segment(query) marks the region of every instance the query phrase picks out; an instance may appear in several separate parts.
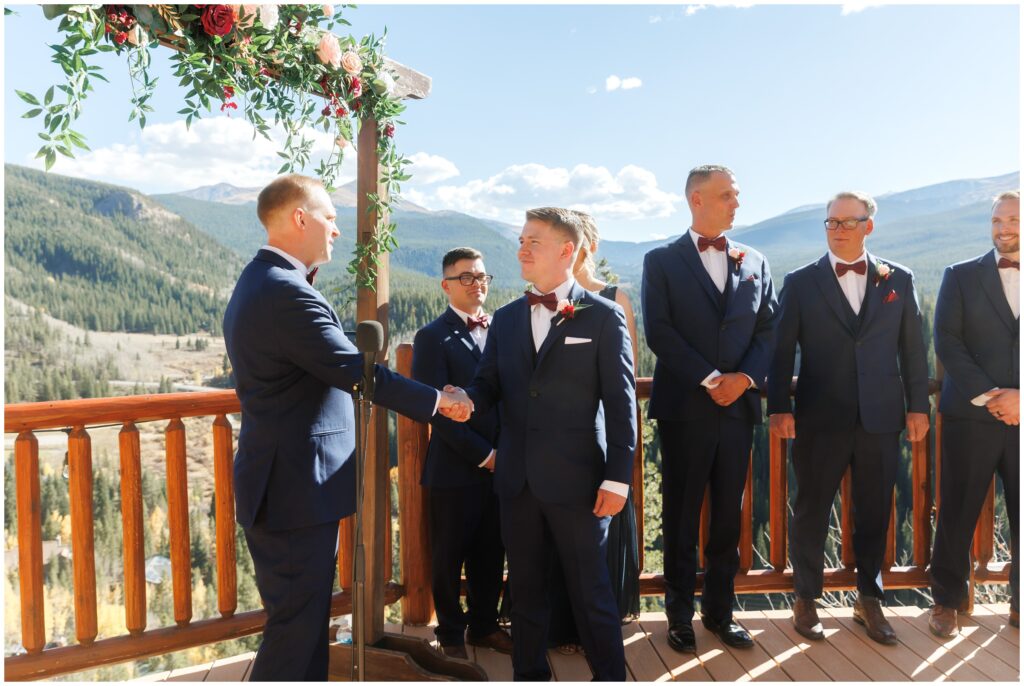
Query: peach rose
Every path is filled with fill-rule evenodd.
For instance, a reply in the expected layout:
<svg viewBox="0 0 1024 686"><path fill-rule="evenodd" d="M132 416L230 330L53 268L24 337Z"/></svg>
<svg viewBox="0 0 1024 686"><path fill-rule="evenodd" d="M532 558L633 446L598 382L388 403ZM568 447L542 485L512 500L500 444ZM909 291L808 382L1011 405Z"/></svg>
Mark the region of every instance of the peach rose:
<svg viewBox="0 0 1024 686"><path fill-rule="evenodd" d="M360 73L362 69L362 64L361 60L356 52L349 50L344 53L341 57L341 66L347 74L355 75Z"/></svg>
<svg viewBox="0 0 1024 686"><path fill-rule="evenodd" d="M341 66L343 59L339 42L336 36L331 33L325 33L322 37L317 47L316 54L322 63L330 65L335 68Z"/></svg>
<svg viewBox="0 0 1024 686"><path fill-rule="evenodd" d="M334 9L333 5L322 5L322 11L324 16L328 18L333 17L334 13Z"/></svg>

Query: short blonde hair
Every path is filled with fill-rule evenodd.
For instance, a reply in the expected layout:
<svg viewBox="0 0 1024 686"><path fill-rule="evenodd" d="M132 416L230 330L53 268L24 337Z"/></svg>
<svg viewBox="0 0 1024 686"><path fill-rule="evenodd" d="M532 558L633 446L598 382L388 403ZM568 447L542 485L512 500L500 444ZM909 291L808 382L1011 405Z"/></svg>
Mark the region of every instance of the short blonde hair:
<svg viewBox="0 0 1024 686"><path fill-rule="evenodd" d="M578 214L573 211L556 207L541 207L526 211L526 221L534 220L547 223L560 235L566 240L572 242L574 246L573 259L581 246L584 236L583 223Z"/></svg>
<svg viewBox="0 0 1024 686"><path fill-rule="evenodd" d="M851 199L856 200L864 204L867 210L868 218L873 218L877 211L877 203L871 196L866 193L859 191L843 191L834 195L827 203L826 212L829 212L832 204L836 201L842 199Z"/></svg>
<svg viewBox="0 0 1024 686"><path fill-rule="evenodd" d="M1020 193L1019 190L1009 190L1001 193L996 196L993 201L992 208L993 210L999 202L1006 200L1015 200L1019 201L1020 197Z"/></svg>
<svg viewBox="0 0 1024 686"><path fill-rule="evenodd" d="M272 214L281 209L302 204L311 199L314 192L318 189L324 189L322 181L316 178L297 174L287 174L277 178L269 184L260 192L257 202L257 214L260 221L267 228Z"/></svg>
<svg viewBox="0 0 1024 686"><path fill-rule="evenodd" d="M583 256L585 265L592 274L596 271L596 264L594 261L591 246L600 240L598 229L592 215L583 211L571 210L580 220L582 231L582 244L580 247L580 251Z"/></svg>

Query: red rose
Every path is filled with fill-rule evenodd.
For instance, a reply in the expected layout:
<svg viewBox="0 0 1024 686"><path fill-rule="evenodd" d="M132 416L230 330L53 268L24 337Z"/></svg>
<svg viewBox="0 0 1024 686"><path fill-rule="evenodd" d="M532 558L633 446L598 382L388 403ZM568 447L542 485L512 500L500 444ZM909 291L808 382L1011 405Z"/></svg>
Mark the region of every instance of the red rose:
<svg viewBox="0 0 1024 686"><path fill-rule="evenodd" d="M225 99L229 99L233 98L235 94L235 89L231 86L223 86L223 94Z"/></svg>
<svg viewBox="0 0 1024 686"><path fill-rule="evenodd" d="M122 31L115 34L113 38L114 42L119 45L123 44L128 38L128 34Z"/></svg>
<svg viewBox="0 0 1024 686"><path fill-rule="evenodd" d="M325 117L330 115L331 113L331 109L330 105L326 105L321 112L321 115Z"/></svg>
<svg viewBox="0 0 1024 686"><path fill-rule="evenodd" d="M202 25L207 34L213 36L223 36L227 34L232 30L235 19L234 9L227 5L209 5L204 8L201 18Z"/></svg>
<svg viewBox="0 0 1024 686"><path fill-rule="evenodd" d="M237 104L233 102L226 102L221 105L220 111L224 111L226 109L232 109L237 110Z"/></svg>
<svg viewBox="0 0 1024 686"><path fill-rule="evenodd" d="M360 111L362 106L362 101L357 99L357 100L352 101L351 105L353 110L356 111Z"/></svg>
<svg viewBox="0 0 1024 686"><path fill-rule="evenodd" d="M347 115L348 113L345 109L345 108L340 106L336 108L335 113L336 117L342 117Z"/></svg>
<svg viewBox="0 0 1024 686"><path fill-rule="evenodd" d="M384 128L383 134L388 137L393 137L395 132L395 128L394 124L388 123Z"/></svg>
<svg viewBox="0 0 1024 686"><path fill-rule="evenodd" d="M350 96L354 98L358 98L361 95L362 91L361 83L358 77L351 77L349 86Z"/></svg>

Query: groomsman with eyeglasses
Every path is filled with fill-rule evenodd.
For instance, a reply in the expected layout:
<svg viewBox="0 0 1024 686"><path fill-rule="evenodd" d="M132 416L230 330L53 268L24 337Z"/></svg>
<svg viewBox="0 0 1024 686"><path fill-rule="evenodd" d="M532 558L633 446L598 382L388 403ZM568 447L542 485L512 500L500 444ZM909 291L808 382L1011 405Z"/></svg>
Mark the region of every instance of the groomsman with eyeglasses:
<svg viewBox="0 0 1024 686"><path fill-rule="evenodd" d="M438 622L435 632L443 654L467 660L466 643L511 654L512 640L498 625L498 603L502 585L505 551L501 540L498 499L492 487L499 427L496 409L483 413L474 413L467 423L458 423L437 415L431 421L432 431L420 484L428 489L428 523L431 547L432 591ZM491 317L482 309L493 277L487 274L481 253L471 247L450 249L443 258L441 286L450 304L438 318L418 331L414 340L413 379L436 388L470 385L487 341ZM463 611L460 603L462 569L466 575L468 612Z"/></svg>
<svg viewBox="0 0 1024 686"><path fill-rule="evenodd" d="M1020 310L1019 191L1008 191L995 198L991 214L991 233L994 249L982 255L946 268L935 308L935 351L945 370L939 409L943 414L939 512L930 572L934 603L929 619L930 631L943 638L957 635L957 610L966 599L970 566L970 546L975 525L994 474L1001 478L1011 532L1011 601L1009 623L1019 628L1019 473L1020 366L1019 321Z"/></svg>
<svg viewBox="0 0 1024 686"><path fill-rule="evenodd" d="M768 381L768 410L772 434L793 440L792 457L797 486L791 522L790 556L794 571L794 626L800 634L814 641L825 637L814 606L823 589L824 546L834 497L847 468L852 470L853 542L857 571L857 594L853 617L875 642L894 644L897 636L882 612L883 589L881 572L900 451L900 433L906 427L908 441L923 439L929 427L928 371L920 311L912 273L908 268L866 252L865 241L874 229L875 200L860 192L841 192L828 201L825 230L829 251L818 260L787 274L780 296L781 313L776 332L776 348ZM793 408L790 392L798 344L801 359Z"/></svg>

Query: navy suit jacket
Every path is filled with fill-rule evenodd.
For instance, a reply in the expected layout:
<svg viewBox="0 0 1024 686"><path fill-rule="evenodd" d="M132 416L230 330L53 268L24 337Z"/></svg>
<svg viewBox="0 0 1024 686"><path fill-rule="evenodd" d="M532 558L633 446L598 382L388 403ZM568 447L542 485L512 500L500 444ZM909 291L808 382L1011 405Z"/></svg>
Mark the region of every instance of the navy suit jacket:
<svg viewBox="0 0 1024 686"><path fill-rule="evenodd" d="M337 315L321 293L305 282L305 275L278 254L262 249L243 271L228 304L224 319L225 346L236 377L236 392L241 403L242 421L233 472L238 522L248 529L263 508L266 527L271 530L291 529L337 520L354 512L354 460L355 431L351 391L362 377L362 357L346 338ZM423 422L428 421L436 404L437 391L376 366L374 402Z"/></svg>
<svg viewBox="0 0 1024 686"><path fill-rule="evenodd" d="M798 435L803 431L839 431L853 429L858 419L868 433L894 433L904 429L906 412L929 412L928 371L921 315L911 270L888 260L889 278L879 278L874 255L866 254L868 266L866 291L859 317L855 316L840 288L827 252L821 259L787 274L781 294L781 310L776 333L776 348L768 384L768 414L794 412ZM794 410L789 396L797 344L800 348L800 365Z"/></svg>
<svg viewBox="0 0 1024 686"><path fill-rule="evenodd" d="M501 431L497 447L495 489L501 497L516 497L527 484L535 497L546 503L592 507L600 484L606 479L631 484L633 458L637 435L635 387L631 342L621 306L589 292L574 282L568 298L588 306L567 320L557 313L539 351L535 352L531 324L531 311L525 296L499 309L493 316L486 346L473 383L467 389L478 413L499 407ZM569 337L583 341L567 343Z"/></svg>
<svg viewBox="0 0 1024 686"><path fill-rule="evenodd" d="M657 357L648 417L659 420L713 421L722 413L754 423L762 422L760 389L764 388L771 357L774 323L778 306L767 260L754 249L727 239L728 249L736 248L746 253L739 265L730 258L725 293L720 293L705 268L689 233L684 233L677 241L648 252L644 260L641 300L647 344ZM724 410L714 402L701 383L715 368L724 373L743 372L757 384Z"/></svg>
<svg viewBox="0 0 1024 686"><path fill-rule="evenodd" d="M475 412L467 423L458 423L436 414L431 420L432 430L421 480L422 485L435 488L452 488L492 482L491 471L479 467L496 445L498 434L498 417L496 408L486 413ZM414 379L438 389L450 384L462 387L470 385L482 354L459 315L448 306L442 315L418 331L414 340L412 375Z"/></svg>
<svg viewBox="0 0 1024 686"><path fill-rule="evenodd" d="M972 399L994 388L1019 388L1020 373L1019 318L1014 317L1004 293L996 264L996 254L994 249L984 255L946 267L935 308L935 347L937 356L945 369L939 410L946 415L1002 424L983 407L971 405Z"/></svg>

